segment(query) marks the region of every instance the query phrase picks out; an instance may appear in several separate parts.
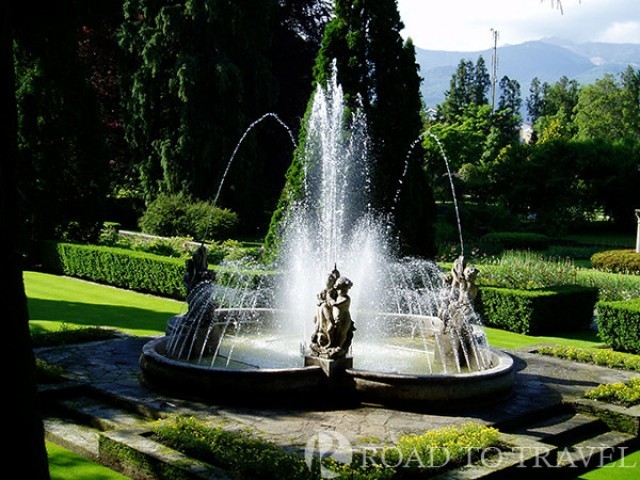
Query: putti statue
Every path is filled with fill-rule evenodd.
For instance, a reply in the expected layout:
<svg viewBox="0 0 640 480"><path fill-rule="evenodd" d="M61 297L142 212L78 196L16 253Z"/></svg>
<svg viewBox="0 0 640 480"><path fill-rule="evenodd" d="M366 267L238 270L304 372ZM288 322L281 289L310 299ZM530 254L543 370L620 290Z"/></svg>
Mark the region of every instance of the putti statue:
<svg viewBox="0 0 640 480"><path fill-rule="evenodd" d="M206 344L205 352L210 354L209 350L216 348L217 344L216 338L221 338L221 328L215 325L215 317L218 306L214 300L212 293L214 287L215 273L208 268L207 249L202 243L185 262L185 272L183 280L186 290L187 311L182 317L179 325L176 330L183 338L182 343L192 343L193 348L185 349L178 349L187 351L194 355L202 351Z"/></svg>
<svg viewBox="0 0 640 480"><path fill-rule="evenodd" d="M351 300L348 293L353 284L348 278L342 276L334 265L334 270L328 275L325 288L317 296L317 311L314 320L314 331L311 337L310 349L313 355L323 358L336 359L345 357L348 352L352 342L355 326L350 313L350 304Z"/></svg>
<svg viewBox="0 0 640 480"><path fill-rule="evenodd" d="M465 257L461 255L454 262L451 272L444 277L445 287L443 291L437 315L442 322L443 326L441 334L447 341L441 342L442 350L440 354L444 363L448 365L463 366L472 369L484 369L484 361L477 352L477 344L474 340L474 331L469 321L475 316L474 302L478 294L478 288L475 283L480 270L471 266L467 266Z"/></svg>

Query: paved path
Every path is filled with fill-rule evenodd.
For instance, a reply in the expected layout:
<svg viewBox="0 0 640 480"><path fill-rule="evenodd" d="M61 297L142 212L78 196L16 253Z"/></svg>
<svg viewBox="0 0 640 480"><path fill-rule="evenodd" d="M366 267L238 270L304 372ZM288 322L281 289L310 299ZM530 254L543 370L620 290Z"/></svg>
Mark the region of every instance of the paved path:
<svg viewBox="0 0 640 480"><path fill-rule="evenodd" d="M506 428L515 421L560 404L564 400L581 396L586 390L599 384L629 380L633 373L560 360L530 353L532 349L511 351L517 371L512 396L490 405L470 405L455 412L406 412L375 406L362 406L358 408L321 411L289 408L277 409L244 408L224 406L213 406L176 398L153 391L143 385L140 380L141 373L138 363L142 346L149 338L124 336L113 340L39 349L36 353L39 358L65 369L67 377L75 381L88 384L107 395L162 414L177 413L194 416L209 422L223 425L227 428L250 428L266 439L288 446L302 446L314 433L325 430L334 430L344 435L352 442L367 442L384 443L393 442L398 436L470 421Z"/></svg>

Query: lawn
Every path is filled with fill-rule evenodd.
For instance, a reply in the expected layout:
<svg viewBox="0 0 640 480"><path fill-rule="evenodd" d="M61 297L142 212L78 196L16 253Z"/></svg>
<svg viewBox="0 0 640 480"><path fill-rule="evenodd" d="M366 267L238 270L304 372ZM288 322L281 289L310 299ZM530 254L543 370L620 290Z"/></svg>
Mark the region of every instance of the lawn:
<svg viewBox="0 0 640 480"><path fill-rule="evenodd" d="M46 442L49 464L49 468L51 480L127 480L129 477L124 476L108 468L93 462L85 458L55 444L50 442Z"/></svg>
<svg viewBox="0 0 640 480"><path fill-rule="evenodd" d="M28 271L23 273L30 317L30 329L32 333L60 330L63 324L70 327L77 326L101 326L115 328L131 334L143 336L163 334L168 318L187 309L184 302L153 296L84 281L78 279Z"/></svg>

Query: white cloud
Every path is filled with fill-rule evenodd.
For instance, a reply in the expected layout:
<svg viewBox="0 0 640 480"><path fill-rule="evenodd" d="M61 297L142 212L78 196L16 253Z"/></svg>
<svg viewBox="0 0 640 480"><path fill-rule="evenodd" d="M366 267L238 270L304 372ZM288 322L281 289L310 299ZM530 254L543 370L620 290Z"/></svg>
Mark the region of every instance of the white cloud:
<svg viewBox="0 0 640 480"><path fill-rule="evenodd" d="M562 0L563 13L553 6L551 0L398 0L399 11L406 28L403 34L412 38L418 47L437 50L482 50L492 46L491 28L500 32L499 45L520 43L551 36L564 38L578 42L591 41L606 41L620 43L640 43L640 9L638 0Z"/></svg>

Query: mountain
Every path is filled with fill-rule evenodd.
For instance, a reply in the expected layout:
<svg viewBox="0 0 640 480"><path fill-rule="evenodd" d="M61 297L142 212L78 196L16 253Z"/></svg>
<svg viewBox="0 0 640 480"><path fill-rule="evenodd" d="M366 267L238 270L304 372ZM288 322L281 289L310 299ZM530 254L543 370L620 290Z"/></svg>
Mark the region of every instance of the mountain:
<svg viewBox="0 0 640 480"><path fill-rule="evenodd" d="M635 68L640 68L640 44L625 44L591 43L576 44L559 38L549 38L544 40L527 42L517 45L509 45L497 48L498 65L497 76L499 81L505 75L520 82L523 103L529 93L531 80L537 76L541 81L552 83L564 76L575 80L584 85L589 84L609 73L617 75L631 65ZM421 91L426 107L434 107L443 101L445 93L449 88L449 82L461 59L475 61L482 55L489 69L493 53L492 49L470 52L452 52L428 50L416 48L416 58L423 81Z"/></svg>

